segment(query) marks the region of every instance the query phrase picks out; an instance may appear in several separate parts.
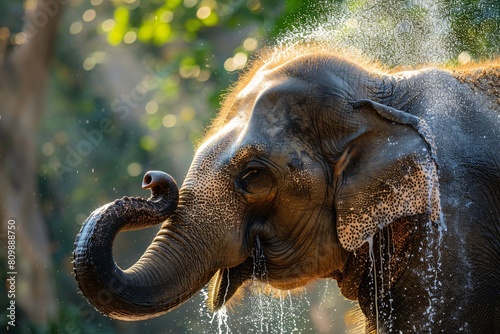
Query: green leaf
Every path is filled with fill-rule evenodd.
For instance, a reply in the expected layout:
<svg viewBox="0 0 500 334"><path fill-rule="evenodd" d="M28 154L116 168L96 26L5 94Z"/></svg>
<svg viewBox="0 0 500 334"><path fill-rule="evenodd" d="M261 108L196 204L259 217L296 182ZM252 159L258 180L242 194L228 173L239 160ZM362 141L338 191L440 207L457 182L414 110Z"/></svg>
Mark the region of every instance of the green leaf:
<svg viewBox="0 0 500 334"><path fill-rule="evenodd" d="M129 21L130 15L129 8L122 6L120 6L115 9L114 14L114 20L115 24L112 30L108 33L107 38L109 44L114 45L119 45L122 41L125 34L128 30Z"/></svg>
<svg viewBox="0 0 500 334"><path fill-rule="evenodd" d="M155 27L154 22L150 21L146 21L139 27L137 38L141 41L146 43L151 41L154 35Z"/></svg>
<svg viewBox="0 0 500 334"><path fill-rule="evenodd" d="M156 45L160 46L164 44L169 41L172 35L172 30L170 24L157 21L156 22L154 32L153 40Z"/></svg>
<svg viewBox="0 0 500 334"><path fill-rule="evenodd" d="M120 6L115 9L114 14L114 18L116 25L118 25L127 26L129 21L130 15L129 9L124 6Z"/></svg>
<svg viewBox="0 0 500 334"><path fill-rule="evenodd" d="M146 151L152 151L156 148L157 144L157 142L153 137L146 135L141 138L140 143L141 148L142 148Z"/></svg>
<svg viewBox="0 0 500 334"><path fill-rule="evenodd" d="M206 26L211 27L216 26L219 22L219 18L217 14L213 11L211 11L209 16L201 20L202 23Z"/></svg>
<svg viewBox="0 0 500 334"><path fill-rule="evenodd" d="M185 22L185 26L188 32L195 32L199 30L201 28L201 24L200 20L196 19L190 19Z"/></svg>

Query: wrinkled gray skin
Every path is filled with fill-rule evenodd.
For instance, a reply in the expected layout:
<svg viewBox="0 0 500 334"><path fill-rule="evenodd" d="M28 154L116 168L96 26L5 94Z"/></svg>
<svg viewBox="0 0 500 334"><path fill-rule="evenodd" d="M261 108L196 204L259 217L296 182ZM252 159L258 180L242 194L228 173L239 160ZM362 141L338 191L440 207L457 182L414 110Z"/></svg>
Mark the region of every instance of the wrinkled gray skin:
<svg viewBox="0 0 500 334"><path fill-rule="evenodd" d="M155 317L177 307L211 281L208 305L214 310L220 308L251 275L254 269L251 255L258 241L265 255L266 279L276 289L292 289L318 278L335 278L346 298L357 299L366 318L366 332L453 332L487 333L500 332L500 113L495 111L497 98L460 82L450 73L438 69L392 75L376 74L327 53L307 54L297 50L254 66L228 98L212 130L198 150L178 195L175 184L168 175L153 171L145 176L144 186L154 191L151 199L123 199L98 209L87 220L75 242L74 261L76 277L82 290L92 304L103 313L117 319L137 320ZM112 242L118 230L142 227L164 221L157 236L139 261L125 272L117 267L111 254Z"/></svg>

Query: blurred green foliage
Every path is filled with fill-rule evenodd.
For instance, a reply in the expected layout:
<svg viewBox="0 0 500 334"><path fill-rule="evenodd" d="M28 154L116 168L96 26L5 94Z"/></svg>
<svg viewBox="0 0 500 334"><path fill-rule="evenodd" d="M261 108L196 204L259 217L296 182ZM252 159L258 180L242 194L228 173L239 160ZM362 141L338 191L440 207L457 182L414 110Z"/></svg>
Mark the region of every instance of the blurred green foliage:
<svg viewBox="0 0 500 334"><path fill-rule="evenodd" d="M470 53L472 59L478 60L491 58L500 54L500 2L497 0L484 0L480 1L474 0L444 0L445 11L449 16L451 24L451 29L454 35L453 46L456 50L466 51Z"/></svg>
<svg viewBox="0 0 500 334"><path fill-rule="evenodd" d="M500 29L500 2L493 0L478 1L474 0L409 1L391 0L346 0L344 1L334 1L327 6L328 1L311 2L306 12L312 13L313 19L298 29L299 33L285 37L285 41L295 41L306 39L318 40L333 47L340 47L365 56L369 59L375 60L388 67L417 67L423 64L442 64L457 65L498 56L500 49L498 33ZM322 11L317 8L329 8Z"/></svg>

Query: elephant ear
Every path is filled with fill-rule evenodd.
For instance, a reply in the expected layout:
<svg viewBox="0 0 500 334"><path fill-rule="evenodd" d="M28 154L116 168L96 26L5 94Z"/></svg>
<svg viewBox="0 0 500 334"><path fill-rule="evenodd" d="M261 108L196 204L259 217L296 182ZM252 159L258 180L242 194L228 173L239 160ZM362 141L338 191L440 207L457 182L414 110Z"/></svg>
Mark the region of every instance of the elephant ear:
<svg viewBox="0 0 500 334"><path fill-rule="evenodd" d="M374 234L391 223L406 217L426 217L429 221L440 224L441 220L441 212L437 168L436 149L431 132L423 120L413 115L369 100L361 100L354 103L355 113L363 117L362 122L366 130L349 144L334 167L335 177L337 181L335 206L337 215L337 228L339 239L343 247L349 251L354 251L367 241L370 241Z"/></svg>

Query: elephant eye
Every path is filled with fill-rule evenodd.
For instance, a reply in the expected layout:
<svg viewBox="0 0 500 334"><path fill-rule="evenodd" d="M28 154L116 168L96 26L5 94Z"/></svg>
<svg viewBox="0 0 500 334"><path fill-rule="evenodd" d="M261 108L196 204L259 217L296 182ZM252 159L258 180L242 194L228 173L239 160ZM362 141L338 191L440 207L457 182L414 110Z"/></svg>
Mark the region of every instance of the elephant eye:
<svg viewBox="0 0 500 334"><path fill-rule="evenodd" d="M241 188L247 192L252 193L259 189L263 187L270 186L270 179L269 175L267 171L261 168L249 167L244 170L241 175L239 180L239 184Z"/></svg>
<svg viewBox="0 0 500 334"><path fill-rule="evenodd" d="M236 181L236 187L249 199L253 201L266 200L273 191L275 183L270 171L266 167L259 163L248 163L242 171Z"/></svg>
<svg viewBox="0 0 500 334"><path fill-rule="evenodd" d="M245 180L245 178L249 178L247 177L251 176L251 174L255 174L259 172L258 171L257 169L252 169L250 170L246 173L246 174L241 177L241 180Z"/></svg>

